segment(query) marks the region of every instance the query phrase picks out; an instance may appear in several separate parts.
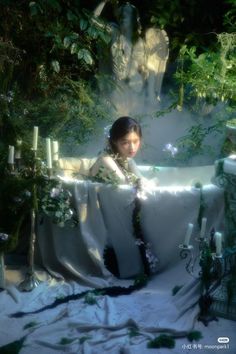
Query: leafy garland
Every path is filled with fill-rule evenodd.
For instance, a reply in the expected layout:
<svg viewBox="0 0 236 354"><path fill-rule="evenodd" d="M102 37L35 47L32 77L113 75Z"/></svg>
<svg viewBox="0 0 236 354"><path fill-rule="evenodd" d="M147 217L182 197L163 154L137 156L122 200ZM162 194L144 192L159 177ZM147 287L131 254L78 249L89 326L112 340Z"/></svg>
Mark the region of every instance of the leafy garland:
<svg viewBox="0 0 236 354"><path fill-rule="evenodd" d="M144 268L144 273L148 276L149 276L151 272L150 268L150 264L149 264L146 252L146 246L143 235L141 224L141 219L140 215L141 209L141 204L139 196L138 198L138 193L139 187L137 183L136 190L134 201L134 207L132 216L133 230L134 237L136 238L136 242L135 242L139 249Z"/></svg>
<svg viewBox="0 0 236 354"><path fill-rule="evenodd" d="M50 182L41 192L42 196L40 202L40 209L43 214L49 216L53 223L54 223L61 227L64 227L66 223L70 223L73 227L79 222L75 216L75 210L71 206L71 199L72 195L71 192L63 188L62 184L58 180L56 184L51 185Z"/></svg>
<svg viewBox="0 0 236 354"><path fill-rule="evenodd" d="M62 298L58 298L52 303L41 308L37 310L26 312L21 311L14 313L9 317L14 318L20 318L29 315L40 313L46 310L52 309L62 304L66 303L70 301L75 301L85 297L85 302L90 302L87 300L98 296L103 295L103 296L107 295L111 297L116 297L120 295L128 295L135 291L140 289L145 286L147 282L147 277L143 276L138 276L135 280L133 284L128 287L115 286L89 290L87 290L77 294L68 295Z"/></svg>

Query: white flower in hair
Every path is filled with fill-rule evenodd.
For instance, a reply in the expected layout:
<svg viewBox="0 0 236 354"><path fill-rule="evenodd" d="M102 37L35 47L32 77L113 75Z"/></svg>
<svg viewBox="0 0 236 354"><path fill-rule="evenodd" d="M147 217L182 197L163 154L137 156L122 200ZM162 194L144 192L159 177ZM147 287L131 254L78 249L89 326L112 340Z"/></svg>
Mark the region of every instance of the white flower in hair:
<svg viewBox="0 0 236 354"><path fill-rule="evenodd" d="M178 150L178 148L174 146L170 143L166 144L163 150L163 151L171 153L172 157L173 157L177 154Z"/></svg>
<svg viewBox="0 0 236 354"><path fill-rule="evenodd" d="M112 126L113 125L109 125L105 127L104 128L104 135L108 140L110 137L110 130Z"/></svg>

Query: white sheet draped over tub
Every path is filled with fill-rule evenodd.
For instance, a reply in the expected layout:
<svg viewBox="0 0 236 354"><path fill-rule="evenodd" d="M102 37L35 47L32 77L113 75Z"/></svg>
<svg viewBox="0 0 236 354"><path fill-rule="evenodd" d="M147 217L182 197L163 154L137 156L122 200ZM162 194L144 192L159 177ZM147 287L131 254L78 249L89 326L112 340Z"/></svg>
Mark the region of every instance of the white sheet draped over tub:
<svg viewBox="0 0 236 354"><path fill-rule="evenodd" d="M52 274L57 276L78 278L88 285L97 286L103 286L110 283L111 275L104 265L103 260L103 252L106 244L112 244L116 254L121 278L133 277L142 271L142 264L138 248L133 235L132 220L133 202L135 194L132 187L123 185L116 188L111 185L107 185L85 181L75 181L65 185L72 190L79 221L79 227L73 228L69 227L61 228L52 224L47 218L39 228L38 242L43 266ZM191 242L195 243L194 238L199 232L197 221L200 204L200 190L192 187L152 187L145 191L145 199L142 199L141 220L145 240L150 243L153 252L159 260L158 271L162 271L179 259L178 245L182 243L189 223L193 223L195 227ZM206 207L204 216L208 218L207 227L207 233L213 226L217 230L222 230L224 209L223 196L223 191L214 185L207 185L202 189Z"/></svg>
<svg viewBox="0 0 236 354"><path fill-rule="evenodd" d="M74 182L67 185L73 190L74 201L80 221L79 228L60 228L47 220L39 227L38 241L43 265L51 274L64 277L65 281L61 280L42 283L30 293L20 293L15 289L14 297L18 299L16 303L6 290L0 293L0 303L5 305L0 307L0 344L5 345L26 335L25 344L19 354L55 354L59 353L108 354L148 354L156 351L147 348L147 342L162 333L178 335L176 347L170 350L165 348L158 349L159 354L179 354L189 342L183 337L194 328L203 331L204 338L200 342L202 346L206 344L216 344L216 327L212 332L211 323L207 329L194 321L199 310L197 305L200 292L200 282L187 276L183 261L179 262L178 244L182 243L189 221L195 224L195 236L198 232L197 222L200 200L200 193L198 189L188 188L178 190L162 188L155 188L146 193L147 199L142 201L142 224L146 239L151 242L153 250L159 259L159 273L152 277L145 288L128 295L115 298L107 296L98 296L96 304L90 305L82 299L64 304L43 312L19 318L11 318L7 315L20 311L32 311L52 303L55 299L71 294L78 293L93 287L101 287L113 284L129 286L131 280L118 280L110 274L103 264L103 251L107 242L112 243L117 255L121 275L126 278L137 274L142 268L141 260L133 239L131 217L133 206L134 191L129 186L122 186L117 189L113 187L89 182ZM208 217L207 232L213 226L217 229L222 228L223 212L223 191L212 185L204 187L203 192L207 207L204 215ZM177 285L184 285L177 295L172 296L171 289ZM138 335L132 336L132 329L138 331ZM222 335L222 326L219 324L219 335ZM77 281L69 280L72 276ZM33 327L28 325L34 323Z"/></svg>

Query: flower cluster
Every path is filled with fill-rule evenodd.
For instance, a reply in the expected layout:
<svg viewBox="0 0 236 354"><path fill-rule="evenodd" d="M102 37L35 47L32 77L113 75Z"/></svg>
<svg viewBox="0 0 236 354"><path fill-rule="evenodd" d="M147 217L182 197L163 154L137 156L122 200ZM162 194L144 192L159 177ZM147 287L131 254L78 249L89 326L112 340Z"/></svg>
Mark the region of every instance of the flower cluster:
<svg viewBox="0 0 236 354"><path fill-rule="evenodd" d="M173 158L177 153L178 151L178 148L174 146L170 143L167 143L164 148L163 151L168 152L170 153Z"/></svg>
<svg viewBox="0 0 236 354"><path fill-rule="evenodd" d="M145 248L146 253L146 257L148 261L150 268L151 273L155 273L157 270L157 266L159 262L158 258L155 255L152 251L151 249L151 245L150 243L146 243Z"/></svg>
<svg viewBox="0 0 236 354"><path fill-rule="evenodd" d="M109 126L105 126L104 129L104 135L106 139L109 139L110 137L110 130L112 126L113 125L107 125Z"/></svg>
<svg viewBox="0 0 236 354"><path fill-rule="evenodd" d="M52 221L62 227L68 222L72 220L75 222L74 213L73 209L71 207L71 193L67 190L63 188L59 183L58 185L52 188L45 192L44 196L42 198L40 207L43 212L52 219Z"/></svg>
<svg viewBox="0 0 236 354"><path fill-rule="evenodd" d="M149 265L151 274L152 273L155 273L157 269L157 266L159 262L158 258L155 256L151 249L151 245L150 243L146 243L139 238L138 237L135 241L135 244L138 246L144 245L145 249L145 255Z"/></svg>

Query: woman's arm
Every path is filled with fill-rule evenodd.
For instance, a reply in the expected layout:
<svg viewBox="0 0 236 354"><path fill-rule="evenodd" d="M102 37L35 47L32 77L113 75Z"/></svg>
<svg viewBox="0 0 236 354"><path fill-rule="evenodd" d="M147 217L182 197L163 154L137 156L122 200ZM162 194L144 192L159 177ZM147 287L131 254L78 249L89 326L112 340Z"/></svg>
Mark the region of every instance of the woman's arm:
<svg viewBox="0 0 236 354"><path fill-rule="evenodd" d="M92 167L90 171L90 175L94 177L95 176L102 170L101 174L105 177L109 175L113 174L117 177L120 182L124 183L126 180L125 176L120 169L116 163L111 156L103 156L99 158Z"/></svg>

